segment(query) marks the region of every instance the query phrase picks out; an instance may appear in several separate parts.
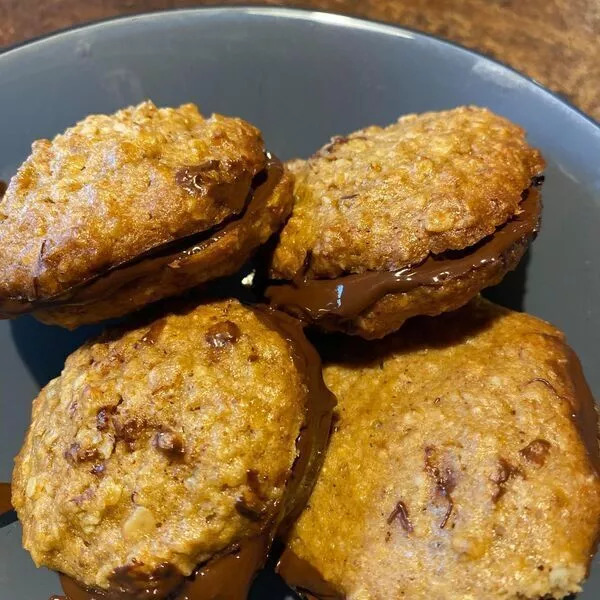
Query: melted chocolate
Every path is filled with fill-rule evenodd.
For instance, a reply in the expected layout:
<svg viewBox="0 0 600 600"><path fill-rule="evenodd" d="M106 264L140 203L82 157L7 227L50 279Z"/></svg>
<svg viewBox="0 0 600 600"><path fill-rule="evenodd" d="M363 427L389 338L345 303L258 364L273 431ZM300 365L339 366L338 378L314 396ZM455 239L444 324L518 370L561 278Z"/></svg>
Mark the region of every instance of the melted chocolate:
<svg viewBox="0 0 600 600"><path fill-rule="evenodd" d="M498 488L492 496L492 501L496 503L505 495L508 490L506 483L518 476L522 476L521 470L513 465L501 456L498 461L497 470L490 478L491 480Z"/></svg>
<svg viewBox="0 0 600 600"><path fill-rule="evenodd" d="M539 467L544 466L547 455L550 451L551 445L547 440L539 439L535 439L525 447L519 451L520 455L528 461Z"/></svg>
<svg viewBox="0 0 600 600"><path fill-rule="evenodd" d="M6 182L2 180L0 180L0 200L2 199L6 191L7 187L8 187Z"/></svg>
<svg viewBox="0 0 600 600"><path fill-rule="evenodd" d="M11 500L11 487L10 483L0 483L0 528L9 525L17 520L17 516L15 511L13 508Z"/></svg>
<svg viewBox="0 0 600 600"><path fill-rule="evenodd" d="M156 572L144 580L131 573L129 569L119 569L111 579L111 583L114 587L109 590L94 590L83 586L76 581L64 574L60 574L61 585L65 594L62 598L66 600L118 600L125 598L136 600L144 600L155 597L165 598L175 589L179 588L183 581L183 576L168 565L157 568Z"/></svg>
<svg viewBox="0 0 600 600"><path fill-rule="evenodd" d="M9 525L17 520L17 516L16 512L13 508L11 500L11 487L10 483L0 483L0 528Z"/></svg>
<svg viewBox="0 0 600 600"><path fill-rule="evenodd" d="M565 344L565 348L567 355L567 371L574 388L574 403L571 416L573 421L577 428L584 443L591 463L597 475L600 476L600 457L598 421L598 415L594 398L585 378L580 361L573 349Z"/></svg>
<svg viewBox="0 0 600 600"><path fill-rule="evenodd" d="M11 487L10 483L0 483L0 515L13 509L11 501Z"/></svg>
<svg viewBox="0 0 600 600"><path fill-rule="evenodd" d="M205 333L205 339L212 348L220 349L236 343L241 334L239 327L234 323L230 321L224 321L214 325Z"/></svg>
<svg viewBox="0 0 600 600"><path fill-rule="evenodd" d="M292 357L299 372L303 374L307 391L305 405L304 422L296 441L297 455L288 475L286 490L278 521L265 524L265 529L260 535L243 540L232 550L199 567L191 577L184 577L170 565L164 565L151 575L138 576L133 568L118 569L111 580L111 588L107 590L90 590L64 574L60 575L65 596L63 600L183 600L246 600L251 585L256 572L264 565L269 549L276 534L282 535L300 513L307 501L322 463L328 439L335 399L323 382L319 355L306 338L299 323L289 316L265 307L255 307L254 311L258 318L270 328L276 331L288 341ZM248 472L249 482L255 487L259 486L255 473Z"/></svg>
<svg viewBox="0 0 600 600"><path fill-rule="evenodd" d="M112 588L108 590L95 590L84 587L73 579L63 574L59 576L65 596L52 598L60 600L145 600L156 599L181 600L246 600L251 585L256 572L263 564L270 542L270 536L267 534L243 540L233 551L210 561L197 569L191 577L184 577L170 565L161 566L149 577L141 578L127 568L119 569L111 580Z"/></svg>
<svg viewBox="0 0 600 600"><path fill-rule="evenodd" d="M283 308L310 321L318 321L326 317L334 316L342 320L350 320L358 316L387 294L409 292L421 286L438 287L451 280L462 277L479 268L506 261L506 257L516 244L523 243L535 235L538 229L540 212L540 196L536 189L531 188L521 203L521 213L496 230L496 232L472 248L460 253L449 253L439 256L431 256L417 266L409 266L397 271L379 272L375 271L348 275L333 279L304 279L280 285L275 284L267 287L266 296L274 307Z"/></svg>
<svg viewBox="0 0 600 600"><path fill-rule="evenodd" d="M246 600L253 580L256 573L263 565L271 543L270 535L263 535L246 541L241 544L239 550L209 563L198 571L193 578L187 580L183 587L173 600Z"/></svg>
<svg viewBox="0 0 600 600"><path fill-rule="evenodd" d="M595 401L584 375L580 361L573 349L560 338L549 334L540 334L550 341L559 345L566 355L566 367L567 375L573 386L573 400L564 397L558 391L547 379L536 377L528 383L538 382L543 384L557 396L565 401L570 402L572 407L571 418L578 431L583 442L592 465L596 473L600 477L600 454L598 420L598 414Z"/></svg>
<svg viewBox="0 0 600 600"><path fill-rule="evenodd" d="M296 506L292 507L282 525L281 532L284 536L287 530L297 518L310 495L324 456L323 456L332 422L331 412L335 399L323 383L319 358L302 333L299 326L294 320L280 312L264 310L263 314L271 324L288 339L292 339L308 352L308 366L313 389L316 385L322 394L319 411L307 412L308 422L297 441L298 458L294 466L295 471L300 463L304 463L305 474L311 474L302 481L297 475L295 482L290 482L295 488ZM344 597L334 587L327 583L316 569L306 561L299 558L288 548L283 554L277 566L277 570L287 583L310 598L325 600L339 600ZM313 456L309 458L306 446L310 446L312 440ZM297 355L294 359L305 360L307 359Z"/></svg>
<svg viewBox="0 0 600 600"><path fill-rule="evenodd" d="M294 319L283 313L264 307L255 307L255 314L266 324L285 338L288 342L292 351L292 357L298 370L305 375L305 384L308 391L305 408L305 420L296 442L297 454L288 483L282 522L279 529L279 535L283 536L301 513L311 493L323 461L332 422L332 411L336 403L335 398L323 381L320 356L306 338L299 323Z"/></svg>
<svg viewBox="0 0 600 600"><path fill-rule="evenodd" d="M273 191L283 176L283 164L275 157L269 157L264 170L255 176L247 197L245 207L237 214L212 229L205 231L161 245L139 255L132 260L117 264L69 289L54 296L34 298L16 297L0 299L0 318L9 318L34 310L48 309L60 306L82 306L108 298L118 290L164 268L170 268L175 275L180 262L193 255L202 251L228 234L234 234L237 229L249 222L254 222L258 214L263 212ZM239 249L241 253L250 252L251 248L246 248L242 239Z"/></svg>
<svg viewBox="0 0 600 600"><path fill-rule="evenodd" d="M309 598L315 598L319 600L344 600L345 595L339 591L332 585L326 581L318 570L305 560L300 558L292 551L288 547L283 554L277 566L277 571L289 585Z"/></svg>

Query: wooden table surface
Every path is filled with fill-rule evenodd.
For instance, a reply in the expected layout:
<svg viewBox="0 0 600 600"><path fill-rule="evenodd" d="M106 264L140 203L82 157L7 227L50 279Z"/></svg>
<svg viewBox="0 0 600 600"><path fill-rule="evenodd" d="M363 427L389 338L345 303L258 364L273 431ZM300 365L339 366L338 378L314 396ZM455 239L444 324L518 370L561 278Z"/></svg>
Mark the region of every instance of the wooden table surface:
<svg viewBox="0 0 600 600"><path fill-rule="evenodd" d="M263 4L297 6L361 16L403 25L435 34L491 55L525 73L568 99L585 112L600 122L600 0L305 0L301 2L258 0L224 0L219 4ZM0 44L7 45L75 24L116 15L170 8L216 3L184 0L0 0Z"/></svg>

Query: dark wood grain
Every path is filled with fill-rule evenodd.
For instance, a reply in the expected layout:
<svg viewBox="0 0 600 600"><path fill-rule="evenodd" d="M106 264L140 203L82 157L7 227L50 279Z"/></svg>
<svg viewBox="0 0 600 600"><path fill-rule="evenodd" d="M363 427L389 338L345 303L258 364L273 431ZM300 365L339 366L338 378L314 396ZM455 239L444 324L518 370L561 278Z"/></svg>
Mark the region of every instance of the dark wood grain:
<svg viewBox="0 0 600 600"><path fill-rule="evenodd" d="M302 2L253 1L256 4L299 6L332 11L396 23L435 34L489 54L527 74L567 98L594 118L600 119L600 0L306 0ZM0 44L7 45L75 24L121 14L205 4L210 2L182 0L41 0L0 0ZM245 4L236 0L226 0L220 4Z"/></svg>

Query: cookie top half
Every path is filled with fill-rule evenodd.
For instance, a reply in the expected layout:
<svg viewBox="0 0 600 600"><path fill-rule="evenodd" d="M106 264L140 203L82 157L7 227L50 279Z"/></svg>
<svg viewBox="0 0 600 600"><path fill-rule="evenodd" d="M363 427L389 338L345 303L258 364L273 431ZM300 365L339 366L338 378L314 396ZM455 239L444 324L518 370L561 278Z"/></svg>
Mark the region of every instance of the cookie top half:
<svg viewBox="0 0 600 600"><path fill-rule="evenodd" d="M260 552L253 560L247 581L263 563L277 527L308 495L318 469L315 461L322 455L331 417L332 401L322 382L317 354L296 331L291 337L273 325L272 317L228 299L169 314L151 322L111 332L71 354L60 377L51 381L34 401L32 423L16 463L13 479L13 502L23 526L23 542L35 562L65 574L86 586L114 592L124 580L145 592L164 585L162 574L169 572L176 583L205 564L261 537Z"/></svg>
<svg viewBox="0 0 600 600"><path fill-rule="evenodd" d="M337 137L306 161L294 161L289 165L296 175L296 202L292 215L284 229L271 266L273 277L291 280L300 273L307 278L334 278L346 274L368 271L391 271L422 262L430 255L467 248L489 235L518 212L523 192L543 169L544 163L540 153L527 144L524 131L518 126L486 109L475 107L461 107L453 110L404 116L388 127L369 127L344 137Z"/></svg>
<svg viewBox="0 0 600 600"><path fill-rule="evenodd" d="M34 141L31 154L11 180L0 206L0 300L34 300L47 299L104 272L181 238L213 229L242 211L254 176L264 168L267 161L260 132L244 120L215 115L205 119L192 103L175 108L158 108L150 101L108 115L91 115L53 139Z"/></svg>
<svg viewBox="0 0 600 600"><path fill-rule="evenodd" d="M378 342L344 340L342 348L330 340L332 357L325 369L325 381L338 398L338 417L320 478L308 506L293 531L279 570L288 582L320 599L376 600L405 598L415 600L471 598L495 600L562 598L581 589L600 530L600 488L597 421L594 402L574 352L566 345L563 334L544 321L481 301L435 319L422 318L407 323L401 332Z"/></svg>

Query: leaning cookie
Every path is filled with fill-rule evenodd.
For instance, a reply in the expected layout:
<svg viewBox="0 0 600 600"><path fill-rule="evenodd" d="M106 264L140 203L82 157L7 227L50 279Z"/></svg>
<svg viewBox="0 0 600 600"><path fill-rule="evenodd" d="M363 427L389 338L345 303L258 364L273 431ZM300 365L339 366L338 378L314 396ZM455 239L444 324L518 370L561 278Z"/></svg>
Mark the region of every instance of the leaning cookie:
<svg viewBox="0 0 600 600"><path fill-rule="evenodd" d="M266 152L259 130L241 119L215 115L205 119L191 103L175 108L158 108L149 101L108 115L92 115L53 139L34 142L31 154L12 179L0 207L0 315L7 318L29 311L45 322L70 327L123 315L151 302L236 271L256 249L280 227L292 208L291 177L283 171L281 163Z"/></svg>
<svg viewBox="0 0 600 600"><path fill-rule="evenodd" d="M369 338L381 337L399 328L407 318L421 314L434 315L462 306L484 288L498 283L519 261L538 229L541 207L538 186L544 163L538 151L527 145L523 129L483 108L463 107L448 111L406 116L386 128L370 127L343 138L336 138L307 161L295 161L289 165L296 175L296 202L291 217L282 231L271 265L271 276L286 283L269 287L267 294L272 304L329 330L339 330Z"/></svg>
<svg viewBox="0 0 600 600"><path fill-rule="evenodd" d="M329 431L333 398L323 384L318 355L305 339L297 323L287 315L247 308L232 299L184 310L124 331L113 331L79 349L68 358L62 375L48 384L34 402L32 422L13 474L13 502L23 527L23 543L36 563L60 572L68 598L162 598L245 599L255 571L262 566L275 533L288 526L302 508L315 480Z"/></svg>
<svg viewBox="0 0 600 600"><path fill-rule="evenodd" d="M339 415L322 472L308 506L292 532L278 570L291 585L320 599L380 600L384 599L437 600L474 599L499 600L536 600L540 598L562 598L581 589L600 530L600 482L595 406L577 359L557 329L535 318L481 302L435 319L423 317L407 324L400 333L379 342L353 341L347 349L347 358L339 358L325 368L325 381L338 398Z"/></svg>

